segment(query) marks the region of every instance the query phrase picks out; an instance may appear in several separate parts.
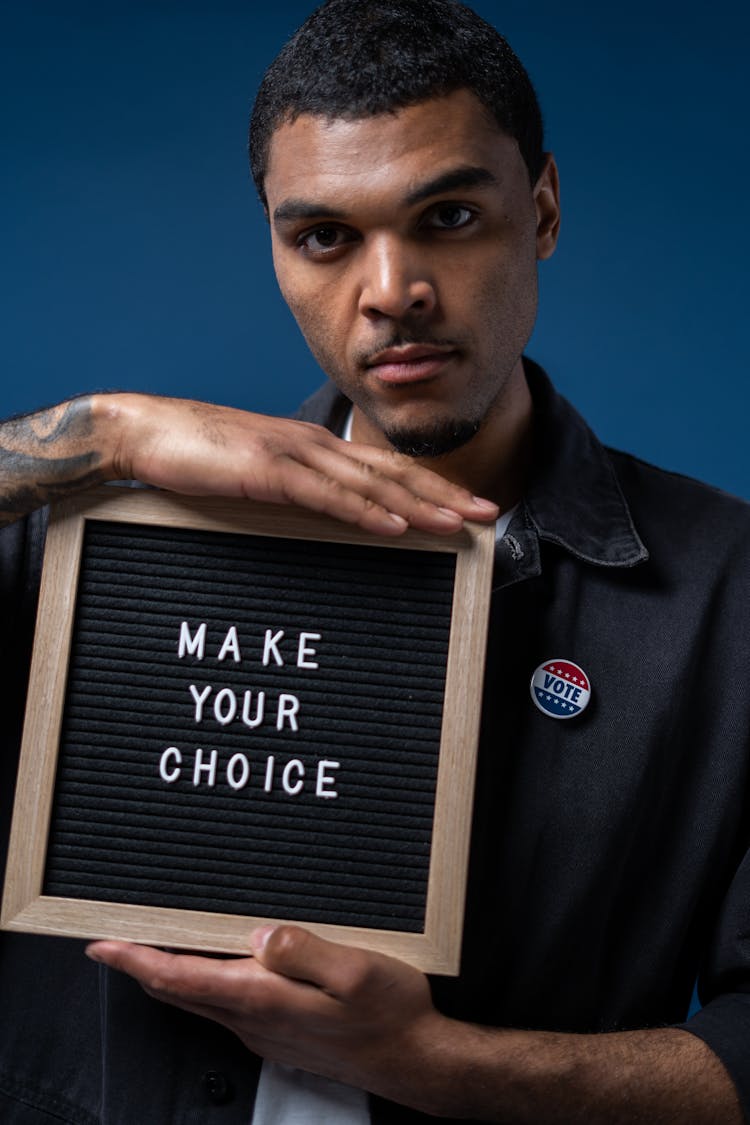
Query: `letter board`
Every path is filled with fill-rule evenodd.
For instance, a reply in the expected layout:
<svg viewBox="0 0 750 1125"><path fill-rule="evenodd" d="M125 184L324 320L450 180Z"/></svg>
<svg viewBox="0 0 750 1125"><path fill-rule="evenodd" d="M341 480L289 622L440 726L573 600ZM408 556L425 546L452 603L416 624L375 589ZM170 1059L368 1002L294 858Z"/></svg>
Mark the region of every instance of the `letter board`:
<svg viewBox="0 0 750 1125"><path fill-rule="evenodd" d="M469 524L457 537L437 538L411 531L391 541L294 508L109 487L57 506L50 521L3 910L6 928L89 937L113 937L186 948L245 953L250 928L265 921L294 921L328 937L395 954L430 972L455 973L458 969L493 541L493 529Z"/></svg>

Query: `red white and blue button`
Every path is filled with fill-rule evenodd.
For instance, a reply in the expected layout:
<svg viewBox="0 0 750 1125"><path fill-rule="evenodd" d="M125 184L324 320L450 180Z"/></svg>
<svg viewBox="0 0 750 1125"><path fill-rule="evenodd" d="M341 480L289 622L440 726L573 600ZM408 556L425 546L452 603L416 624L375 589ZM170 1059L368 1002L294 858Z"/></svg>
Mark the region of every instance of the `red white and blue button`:
<svg viewBox="0 0 750 1125"><path fill-rule="evenodd" d="M591 697L591 687L588 677L578 665L566 659L554 659L543 662L534 672L530 684L531 696L535 704L544 714L557 719L567 719L577 717L587 706Z"/></svg>

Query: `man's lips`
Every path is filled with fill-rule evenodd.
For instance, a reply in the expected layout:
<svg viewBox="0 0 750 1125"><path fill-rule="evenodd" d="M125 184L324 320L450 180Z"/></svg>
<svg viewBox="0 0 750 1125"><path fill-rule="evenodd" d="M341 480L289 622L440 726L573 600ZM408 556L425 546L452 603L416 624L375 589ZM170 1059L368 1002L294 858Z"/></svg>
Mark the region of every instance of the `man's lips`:
<svg viewBox="0 0 750 1125"><path fill-rule="evenodd" d="M380 381L394 385L419 381L430 378L440 372L449 360L457 355L455 347L445 346L412 344L386 349L370 357L366 363L367 369L375 374Z"/></svg>

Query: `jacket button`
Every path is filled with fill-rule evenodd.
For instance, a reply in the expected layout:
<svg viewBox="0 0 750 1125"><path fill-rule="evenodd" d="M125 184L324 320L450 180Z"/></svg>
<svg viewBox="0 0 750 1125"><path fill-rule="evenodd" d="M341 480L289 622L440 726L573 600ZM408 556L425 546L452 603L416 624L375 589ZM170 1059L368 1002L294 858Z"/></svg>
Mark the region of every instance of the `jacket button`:
<svg viewBox="0 0 750 1125"><path fill-rule="evenodd" d="M234 1096L234 1091L230 1082L226 1075L220 1072L211 1070L207 1072L203 1075L203 1086L210 1101L216 1105L221 1105L226 1104L232 1100Z"/></svg>

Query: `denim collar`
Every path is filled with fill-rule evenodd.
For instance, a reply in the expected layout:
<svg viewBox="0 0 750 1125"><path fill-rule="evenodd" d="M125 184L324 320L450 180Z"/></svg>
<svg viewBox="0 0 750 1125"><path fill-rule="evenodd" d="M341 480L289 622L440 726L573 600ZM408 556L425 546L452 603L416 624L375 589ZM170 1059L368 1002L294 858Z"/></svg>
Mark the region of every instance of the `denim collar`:
<svg viewBox="0 0 750 1125"><path fill-rule="evenodd" d="M603 567L631 567L648 559L648 553L635 528L608 453L575 409L556 391L541 367L524 357L524 367L534 403L534 439L533 468L523 500L497 551L505 563L502 584L540 573L539 540L557 544L582 561ZM328 382L301 406L295 417L325 425L340 435L352 404Z"/></svg>
<svg viewBox="0 0 750 1125"><path fill-rule="evenodd" d="M648 553L635 528L628 506L616 477L608 452L574 408L554 388L542 368L525 358L524 365L534 404L535 419L533 468L524 499L525 514L541 540L558 544L583 561L603 566L629 567L646 560Z"/></svg>

